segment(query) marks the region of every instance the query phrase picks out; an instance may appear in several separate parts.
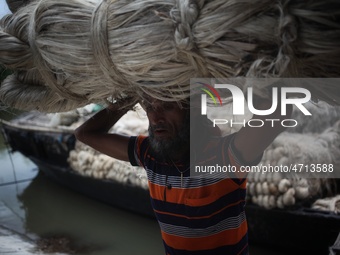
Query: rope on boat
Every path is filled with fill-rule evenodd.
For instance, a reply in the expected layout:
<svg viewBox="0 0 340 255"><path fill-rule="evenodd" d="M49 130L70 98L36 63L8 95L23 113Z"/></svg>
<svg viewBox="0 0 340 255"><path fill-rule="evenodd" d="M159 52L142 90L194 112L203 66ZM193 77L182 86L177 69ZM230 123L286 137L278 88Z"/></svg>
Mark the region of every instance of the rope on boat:
<svg viewBox="0 0 340 255"><path fill-rule="evenodd" d="M14 181L12 182L1 183L0 186L0 187L7 186L11 185L16 184L16 190L17 194L19 193L17 184L29 181L33 180L31 179L33 178L23 179L19 180L17 179L16 170L13 159L11 150L10 149L8 145L9 143L6 136L2 130L1 125L2 125L2 121L0 118L0 128L1 132L4 142L5 147L9 157L11 163L11 167L13 174Z"/></svg>
<svg viewBox="0 0 340 255"><path fill-rule="evenodd" d="M11 164L12 168L13 175L14 179L14 182L2 184L0 185L3 186L13 184L14 184L18 183L17 179L16 172L12 157L9 146L7 145L10 143L8 143L6 135L2 132L1 132L3 137L5 146L6 146L6 150L10 159ZM16 185L16 190L18 194L18 188ZM0 123L2 126L2 122L0 118ZM2 128L1 129L2 131Z"/></svg>

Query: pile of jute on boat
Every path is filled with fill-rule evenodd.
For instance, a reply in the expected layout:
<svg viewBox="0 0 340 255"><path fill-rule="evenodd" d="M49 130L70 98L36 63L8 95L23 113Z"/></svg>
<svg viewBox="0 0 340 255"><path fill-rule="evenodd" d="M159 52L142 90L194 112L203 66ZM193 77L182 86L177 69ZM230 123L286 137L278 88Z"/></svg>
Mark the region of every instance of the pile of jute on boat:
<svg viewBox="0 0 340 255"><path fill-rule="evenodd" d="M190 95L190 79L197 77L224 78L240 76L245 77L339 77L340 63L340 2L336 0L308 0L304 1L290 0L249 0L245 1L223 0L140 0L134 1L120 0L50 0L22 1L8 0L10 7L15 13L2 18L0 28L0 64L15 72L0 85L0 99L3 104L19 109L49 112L59 112L74 109L92 102L102 102L108 98L117 98L128 95L137 97L147 94L160 99L178 101ZM313 97L334 104L339 104L340 100L338 85L322 83L309 87ZM255 92L259 95L266 95L267 86L263 85Z"/></svg>

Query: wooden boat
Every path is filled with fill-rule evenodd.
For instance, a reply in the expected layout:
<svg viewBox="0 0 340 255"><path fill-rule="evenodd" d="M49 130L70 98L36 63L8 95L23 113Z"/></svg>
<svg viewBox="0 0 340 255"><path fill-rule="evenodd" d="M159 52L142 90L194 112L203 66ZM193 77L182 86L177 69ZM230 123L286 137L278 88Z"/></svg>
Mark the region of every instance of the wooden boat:
<svg viewBox="0 0 340 255"><path fill-rule="evenodd" d="M21 116L11 122L3 121L2 128L6 140L9 144L13 151L19 151L35 163L44 174L53 180L76 191L103 202L142 214L151 217L155 217L150 204L148 191L127 183L123 183L113 180L100 180L79 174L70 167L67 161L70 151L74 148L76 140L73 134L73 129L65 127L52 128L47 125L49 118L45 115L37 113L29 113ZM45 126L41 125L45 122Z"/></svg>
<svg viewBox="0 0 340 255"><path fill-rule="evenodd" d="M73 190L108 204L128 210L150 217L154 216L149 200L148 190L129 183L124 183L114 180L104 180L81 175L70 167L67 159L71 150L75 147L76 140L73 134L73 129L65 126L51 127L46 124L49 120L46 115L38 113L29 113L11 121L3 121L2 130L6 140L9 144L13 151L18 151L30 159L39 167L40 171L53 180ZM288 209L274 209L268 210L253 204L247 204L246 209L249 228L249 242L286 250L293 255L295 250L301 254L328 254L329 247L333 244L340 231L340 215L329 212L314 210L301 205Z"/></svg>

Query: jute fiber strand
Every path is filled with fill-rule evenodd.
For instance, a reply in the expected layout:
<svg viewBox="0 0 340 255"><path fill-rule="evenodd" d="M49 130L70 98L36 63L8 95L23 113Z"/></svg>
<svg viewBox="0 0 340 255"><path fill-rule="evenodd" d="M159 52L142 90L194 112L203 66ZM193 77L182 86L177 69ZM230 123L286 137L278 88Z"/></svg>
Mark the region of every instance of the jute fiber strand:
<svg viewBox="0 0 340 255"><path fill-rule="evenodd" d="M340 0L213 0L209 1L169 0L101 0L41 0L31 2L19 9L12 15L4 17L1 21L0 38L0 64L16 72L2 83L0 90L0 100L6 105L19 109L52 112L66 111L93 102L101 102L110 97L117 98L128 95L133 96L148 94L160 99L178 101L189 96L190 78L203 77L225 78L238 76L247 77L340 77ZM309 89L315 99L320 99L333 104L339 104L340 98L339 87L334 85L320 84Z"/></svg>

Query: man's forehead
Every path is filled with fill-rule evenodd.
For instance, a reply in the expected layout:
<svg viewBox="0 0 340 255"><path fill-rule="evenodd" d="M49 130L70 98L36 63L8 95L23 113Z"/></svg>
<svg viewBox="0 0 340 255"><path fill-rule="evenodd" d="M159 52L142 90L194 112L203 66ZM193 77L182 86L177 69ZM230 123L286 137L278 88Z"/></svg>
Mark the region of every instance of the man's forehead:
<svg viewBox="0 0 340 255"><path fill-rule="evenodd" d="M177 105L180 109L187 108L189 108L188 107L190 103L190 99L188 98L183 98L183 100L179 100L174 97L170 95L167 97L163 95L162 96L161 98L157 97L157 95L151 95L148 93L144 91L143 92L139 94L141 98L141 100L140 102L142 106L144 105L145 107L150 104L161 104L165 106L166 105Z"/></svg>
<svg viewBox="0 0 340 255"><path fill-rule="evenodd" d="M157 102L161 103L166 102L172 103L176 103L178 102L174 99L170 97L166 98L159 99L159 98L154 97L147 94L143 94L142 97L142 101L144 102L153 103L157 103Z"/></svg>

